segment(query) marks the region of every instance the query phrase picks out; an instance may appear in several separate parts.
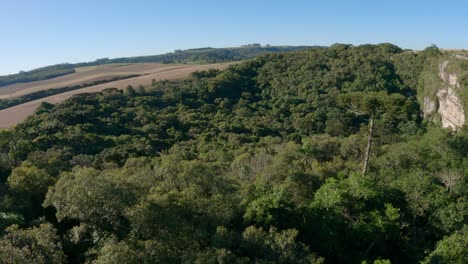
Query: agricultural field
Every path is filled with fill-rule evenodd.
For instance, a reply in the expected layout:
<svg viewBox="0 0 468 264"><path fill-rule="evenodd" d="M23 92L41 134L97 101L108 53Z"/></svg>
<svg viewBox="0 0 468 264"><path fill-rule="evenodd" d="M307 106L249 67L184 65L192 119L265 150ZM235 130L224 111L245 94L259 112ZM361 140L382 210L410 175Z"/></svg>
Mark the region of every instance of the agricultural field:
<svg viewBox="0 0 468 264"><path fill-rule="evenodd" d="M10 85L0 89L0 99L10 99L43 90L53 89L57 89L70 86L79 85L105 80L132 75L140 75L136 77L124 79L91 86L54 95L17 105L6 109L0 110L0 128L8 128L20 122L33 113L38 106L43 102L54 103L58 103L67 99L76 94L83 93L98 92L108 88L115 88L122 89L130 85L134 87L141 85L146 86L151 85L153 79L157 81L166 79L171 80L187 78L191 72L210 69L226 69L230 63L211 64L203 65L189 65L149 63L139 63L137 64L111 64L100 66L94 66L82 68L78 68L76 73L71 74L52 79L30 83Z"/></svg>
<svg viewBox="0 0 468 264"><path fill-rule="evenodd" d="M142 63L140 64L111 64L99 66L92 66L77 68L75 73L51 79L27 83L20 83L0 88L0 99L6 99L13 98L34 92L49 89L55 89L64 87L84 84L104 80L109 80L118 77L123 77L133 75L147 75L174 69L179 69L187 67L191 67L191 65L168 65L156 63Z"/></svg>

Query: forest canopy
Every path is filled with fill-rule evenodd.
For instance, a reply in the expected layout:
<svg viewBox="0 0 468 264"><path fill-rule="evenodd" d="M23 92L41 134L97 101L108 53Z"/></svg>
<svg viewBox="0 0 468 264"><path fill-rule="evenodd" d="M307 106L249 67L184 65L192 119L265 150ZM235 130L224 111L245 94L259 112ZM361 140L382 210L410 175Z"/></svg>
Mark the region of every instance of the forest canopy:
<svg viewBox="0 0 468 264"><path fill-rule="evenodd" d="M0 263L388 263L468 263L467 206L468 130L464 128L456 132L444 129L423 119L417 97L423 71L444 55L435 46L417 53L403 50L391 44L353 46L338 44L331 47L265 55L230 67L224 71L212 70L194 73L188 80L158 82L150 87L105 90L99 93L77 95L57 105L43 103L32 116L12 129L0 131Z"/></svg>

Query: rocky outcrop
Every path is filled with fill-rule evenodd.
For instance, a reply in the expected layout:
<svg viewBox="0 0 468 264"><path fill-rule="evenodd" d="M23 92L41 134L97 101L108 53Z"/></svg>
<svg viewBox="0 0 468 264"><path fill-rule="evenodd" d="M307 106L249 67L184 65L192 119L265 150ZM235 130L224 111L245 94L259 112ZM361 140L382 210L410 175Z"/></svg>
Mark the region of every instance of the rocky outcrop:
<svg viewBox="0 0 468 264"><path fill-rule="evenodd" d="M452 128L453 130L457 130L463 126L465 122L465 115L462 101L457 92L460 88L457 74L447 72L448 61L445 61L439 65L439 75L443 82L442 88L438 89L435 95L437 97L437 101L432 100L429 96L424 98L424 116L427 118L432 116L437 112L440 116L442 127L447 128Z"/></svg>
<svg viewBox="0 0 468 264"><path fill-rule="evenodd" d="M426 96L425 98L424 96L424 107L423 111L424 115L424 118L429 118L435 114L437 110L437 103Z"/></svg>
<svg viewBox="0 0 468 264"><path fill-rule="evenodd" d="M436 93L439 103L438 112L441 117L442 126L445 128L451 128L455 130L460 128L464 125L465 119L464 111L463 107L462 102L456 93L454 89L450 87L445 88L441 89Z"/></svg>

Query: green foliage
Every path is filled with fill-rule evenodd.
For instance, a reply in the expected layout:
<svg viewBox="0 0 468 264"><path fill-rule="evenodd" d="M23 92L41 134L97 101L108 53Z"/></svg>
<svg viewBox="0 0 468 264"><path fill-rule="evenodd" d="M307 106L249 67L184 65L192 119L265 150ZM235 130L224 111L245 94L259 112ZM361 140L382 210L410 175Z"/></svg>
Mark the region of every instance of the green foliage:
<svg viewBox="0 0 468 264"><path fill-rule="evenodd" d="M277 192L268 194L261 196L249 203L245 211L244 217L246 221L255 223L259 225L267 227L272 225L275 226L280 226L282 222L284 222L292 209L292 207L282 193L277 191Z"/></svg>
<svg viewBox="0 0 468 264"><path fill-rule="evenodd" d="M329 179L316 193L310 206L312 217L311 221L322 219L321 224L310 229L315 238L323 238L322 243L316 246L321 248L320 252L330 251L324 256L346 262L346 258L354 258L354 261L372 256L381 256L397 258L390 253L397 249L403 238L400 233L401 217L400 210L405 209L401 201L395 195L394 190L374 187L371 181L355 174L346 179L342 180Z"/></svg>
<svg viewBox="0 0 468 264"><path fill-rule="evenodd" d="M123 242L109 241L111 242L106 243L100 251L97 259L92 263L99 264L103 264L124 263L142 263L140 258L137 255L134 249L131 248L127 243Z"/></svg>
<svg viewBox="0 0 468 264"><path fill-rule="evenodd" d="M44 169L38 168L29 161L25 161L18 167L13 170L7 181L8 193L4 200L6 207L12 210L16 210L24 214L29 219L42 214L42 209L40 204L48 190L48 187L55 183L56 178L51 175Z"/></svg>
<svg viewBox="0 0 468 264"><path fill-rule="evenodd" d="M0 231L2 234L6 227L13 225L19 225L24 223L24 218L21 214L15 213L0 212Z"/></svg>
<svg viewBox="0 0 468 264"><path fill-rule="evenodd" d="M323 263L323 258L317 258L312 254L311 254L306 246L301 243L295 242L298 235L298 231L293 229L284 230L279 232L274 228L272 228L267 232L260 228L256 228L252 226L248 226L242 234L242 247L245 248L249 255L259 258L261 263Z"/></svg>
<svg viewBox="0 0 468 264"><path fill-rule="evenodd" d="M18 226L14 225L7 229L7 233L0 241L0 258L1 262L7 264L12 263L33 263L44 264L49 263L54 264L65 263L66 257L62 250L56 231L51 224L41 224L40 226L32 228L21 230Z"/></svg>
<svg viewBox="0 0 468 264"><path fill-rule="evenodd" d="M465 262L467 207L467 134L463 129L456 133L435 127L421 120L419 106L416 99L420 95L418 90L433 62L441 58L441 52L434 47L422 52L408 52L390 44L354 46L337 44L330 47L266 55L225 69L194 73L188 80L154 82L151 87L129 87L124 91L107 89L99 93L77 95L57 105L44 104L29 118L11 130L0 131L0 247L0 256L9 256L10 262L137 263L412 263ZM366 150L369 121L372 117L375 122L370 165L365 178L358 175ZM212 50L189 51L197 55L190 59L209 60L201 55ZM166 58L173 59L188 53L176 52Z"/></svg>
<svg viewBox="0 0 468 264"><path fill-rule="evenodd" d="M12 173L7 182L9 187L13 192L17 192L23 194L33 194L31 193L46 194L48 187L54 183L54 178L46 172L46 170L38 168L29 162L27 161L22 163L20 167L15 168Z"/></svg>
<svg viewBox="0 0 468 264"><path fill-rule="evenodd" d="M434 251L430 253L428 257L424 261L424 263L436 264L437 263L466 263L468 260L468 251L467 253L468 239L467 229L466 226L464 228L443 239L437 243L437 245Z"/></svg>
<svg viewBox="0 0 468 264"><path fill-rule="evenodd" d="M336 156L340 154L341 143L339 139L325 134L326 135L319 135L308 138L302 138L302 148L307 156L312 157L321 162L331 161Z"/></svg>
<svg viewBox="0 0 468 264"><path fill-rule="evenodd" d="M66 219L72 220L75 219L80 221L97 227L102 226L110 225L115 228L120 225L123 211L127 205L136 201L129 188L127 188L114 181L118 180L109 173L103 173L91 168L76 168L71 172L65 173L50 190L43 205L48 206L54 206L57 211L56 216L59 221Z"/></svg>

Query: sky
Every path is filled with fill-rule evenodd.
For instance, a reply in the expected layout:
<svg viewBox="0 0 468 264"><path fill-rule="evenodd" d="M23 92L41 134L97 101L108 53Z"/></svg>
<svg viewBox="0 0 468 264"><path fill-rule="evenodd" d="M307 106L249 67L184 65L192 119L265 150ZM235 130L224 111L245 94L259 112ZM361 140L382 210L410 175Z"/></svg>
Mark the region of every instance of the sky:
<svg viewBox="0 0 468 264"><path fill-rule="evenodd" d="M0 0L0 75L10 74L58 63L92 61L96 59L159 54L179 49L206 47L232 47L250 43L277 45L330 45L334 43L361 44L391 42L403 48L422 49L433 44L441 48L468 48L468 0L423 1L401 0L287 0L199 0L195 1L181 0L133 0L129 1L111 0L79 0L75 1L55 0Z"/></svg>

